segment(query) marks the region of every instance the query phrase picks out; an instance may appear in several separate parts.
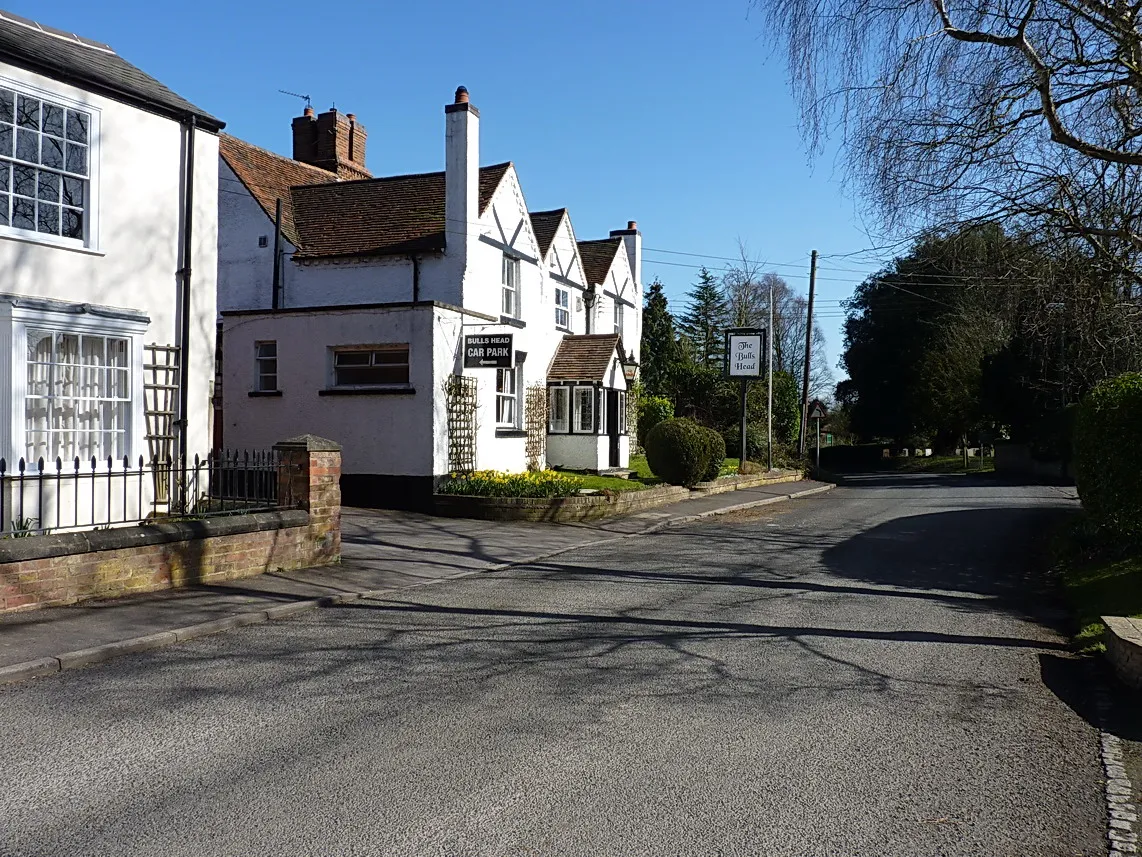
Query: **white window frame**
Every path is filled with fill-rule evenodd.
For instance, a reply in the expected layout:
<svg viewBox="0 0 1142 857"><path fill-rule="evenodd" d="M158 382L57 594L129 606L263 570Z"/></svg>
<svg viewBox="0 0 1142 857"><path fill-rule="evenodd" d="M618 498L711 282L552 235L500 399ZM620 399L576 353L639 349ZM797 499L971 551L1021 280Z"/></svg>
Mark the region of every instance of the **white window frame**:
<svg viewBox="0 0 1142 857"><path fill-rule="evenodd" d="M505 253L502 258L501 301L501 315L516 319L521 318L521 290L520 286L521 272L521 260ZM506 307L509 301L511 305L509 312Z"/></svg>
<svg viewBox="0 0 1142 857"><path fill-rule="evenodd" d="M570 431L571 421L571 388L566 386L555 386L550 388L549 397L549 423L548 432L552 434L565 434ZM563 406L563 415L562 420L557 419L557 403L561 398Z"/></svg>
<svg viewBox="0 0 1142 857"><path fill-rule="evenodd" d="M342 390L349 389L403 389L411 386L411 348L409 343L373 343L367 344L330 346L329 351L329 388ZM346 384L338 383L338 363L338 356L347 353L370 353L369 367L382 365L405 366L408 374L408 380L402 381L358 384ZM398 352L404 350L407 361L403 364L395 363L391 364L374 362L374 354L385 352Z"/></svg>
<svg viewBox="0 0 1142 857"><path fill-rule="evenodd" d="M615 298L614 303L613 315L614 323L614 332L620 335L623 333L624 311L624 305L620 299Z"/></svg>
<svg viewBox="0 0 1142 857"><path fill-rule="evenodd" d="M121 318L90 311L79 311L82 305L74 304L75 311L48 309L33 305L16 305L0 299L0 383L6 378L10 379L11 396L0 395L0 453L11 462L10 471L26 453L27 342L29 330L40 330L58 333L75 333L128 339L130 352L128 358L131 399L126 427L125 454L135 463L140 453L146 457L143 381L144 339L150 321L143 318ZM50 473L54 472L54 461L45 463ZM35 471L36 463L27 461L28 471Z"/></svg>
<svg viewBox="0 0 1142 857"><path fill-rule="evenodd" d="M521 427L522 405L522 366L517 366L510 368L497 368L496 373L496 391L495 396L496 408L495 415L497 428L506 428L517 429ZM511 416L507 421L501 418L501 405L510 404ZM509 392L501 390L501 379L510 379L512 388Z"/></svg>
<svg viewBox="0 0 1142 857"><path fill-rule="evenodd" d="M597 390L590 386L575 386L573 396L574 407L573 420L573 432L581 434L597 434L596 417L599 396ZM584 416L583 403L588 403L590 406L586 413L588 420L588 427L583 428Z"/></svg>
<svg viewBox="0 0 1142 857"><path fill-rule="evenodd" d="M618 395L618 433L625 436L628 432L627 417L627 392L619 390Z"/></svg>
<svg viewBox="0 0 1142 857"><path fill-rule="evenodd" d="M91 117L88 132L88 173L86 186L84 235L82 239L76 239L8 226L0 226L0 240L4 238L77 250L100 253L99 228L100 194L101 134L102 114L100 108L86 99L67 96L9 76L0 75L0 87L31 97L51 102L56 105L85 112Z"/></svg>
<svg viewBox="0 0 1142 857"><path fill-rule="evenodd" d="M277 340L257 340L255 344L255 382L254 389L258 392L279 392L279 386ZM273 354L263 354L263 348L272 347ZM272 383L267 383L268 378L272 378Z"/></svg>
<svg viewBox="0 0 1142 857"><path fill-rule="evenodd" d="M570 289L564 286L556 285L554 290L555 300L555 323L557 328L570 331L571 327L570 300Z"/></svg>

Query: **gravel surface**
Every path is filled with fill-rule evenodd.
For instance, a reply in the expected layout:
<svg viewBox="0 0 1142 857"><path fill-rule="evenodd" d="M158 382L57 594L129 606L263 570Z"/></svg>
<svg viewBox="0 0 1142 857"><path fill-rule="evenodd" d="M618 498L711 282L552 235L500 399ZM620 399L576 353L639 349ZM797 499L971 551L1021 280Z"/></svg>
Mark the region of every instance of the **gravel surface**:
<svg viewBox="0 0 1142 857"><path fill-rule="evenodd" d="M1053 627L1060 617L1031 574L1037 550L1055 519L1075 505L1068 492L955 478L879 477L818 497L563 555L540 565L464 578L397 597L319 611L0 690L0 855L511 855L742 855L868 857L1105 855L1105 831L1096 732L1085 719L1084 672Z"/></svg>

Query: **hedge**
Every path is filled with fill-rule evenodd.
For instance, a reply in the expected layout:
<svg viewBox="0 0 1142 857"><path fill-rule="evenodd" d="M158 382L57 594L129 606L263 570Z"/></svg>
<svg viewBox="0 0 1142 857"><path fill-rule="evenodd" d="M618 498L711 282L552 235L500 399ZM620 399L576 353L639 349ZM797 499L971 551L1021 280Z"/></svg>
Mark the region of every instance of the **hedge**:
<svg viewBox="0 0 1142 857"><path fill-rule="evenodd" d="M722 436L712 429L700 426L699 428L705 441L706 453L706 467L700 481L712 481L718 478L726 456L726 445Z"/></svg>
<svg viewBox="0 0 1142 857"><path fill-rule="evenodd" d="M690 419L669 419L658 423L647 435L645 446L648 465L654 474L668 483L691 487L703 479L708 470L711 444L703 428Z"/></svg>
<svg viewBox="0 0 1142 857"><path fill-rule="evenodd" d="M1078 408L1073 431L1073 463L1077 488L1084 507L1099 526L1126 537L1138 538L1142 533L1142 373L1127 373L1101 382L1088 393Z"/></svg>

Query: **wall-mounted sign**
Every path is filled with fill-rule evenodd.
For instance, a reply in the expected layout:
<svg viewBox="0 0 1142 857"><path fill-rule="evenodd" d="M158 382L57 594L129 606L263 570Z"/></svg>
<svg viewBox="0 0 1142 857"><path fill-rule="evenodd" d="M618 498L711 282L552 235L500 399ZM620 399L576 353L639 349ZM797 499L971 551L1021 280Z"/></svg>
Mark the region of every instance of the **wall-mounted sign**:
<svg viewBox="0 0 1142 857"><path fill-rule="evenodd" d="M766 331L759 329L735 329L726 331L726 376L733 378L756 379L764 376L765 364Z"/></svg>
<svg viewBox="0 0 1142 857"><path fill-rule="evenodd" d="M465 335L464 340L464 368L513 368L513 334L489 334L487 335Z"/></svg>

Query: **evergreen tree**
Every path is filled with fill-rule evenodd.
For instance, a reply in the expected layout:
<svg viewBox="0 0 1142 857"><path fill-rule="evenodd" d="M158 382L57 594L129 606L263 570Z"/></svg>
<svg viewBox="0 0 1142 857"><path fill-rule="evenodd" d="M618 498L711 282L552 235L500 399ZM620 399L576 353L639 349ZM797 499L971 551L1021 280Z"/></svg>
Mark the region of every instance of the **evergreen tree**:
<svg viewBox="0 0 1142 857"><path fill-rule="evenodd" d="M640 375L644 393L653 396L672 396L674 378L680 354L676 336L674 319L668 308L668 302L663 290L663 284L656 278L650 285L645 296L641 348L641 365Z"/></svg>
<svg viewBox="0 0 1142 857"><path fill-rule="evenodd" d="M693 345L695 363L706 368L720 369L724 359L724 331L727 324L728 308L722 289L713 274L704 267L699 272L699 279L690 292L685 314L679 320L679 330Z"/></svg>

